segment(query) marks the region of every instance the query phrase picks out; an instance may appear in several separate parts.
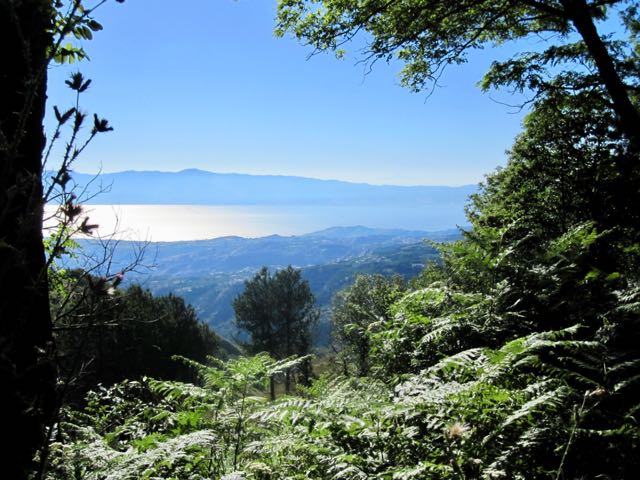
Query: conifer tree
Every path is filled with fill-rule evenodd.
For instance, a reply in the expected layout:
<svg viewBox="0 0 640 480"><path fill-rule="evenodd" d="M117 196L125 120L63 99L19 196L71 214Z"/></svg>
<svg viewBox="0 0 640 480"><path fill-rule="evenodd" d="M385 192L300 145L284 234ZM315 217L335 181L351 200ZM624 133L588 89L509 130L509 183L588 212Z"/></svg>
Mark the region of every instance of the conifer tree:
<svg viewBox="0 0 640 480"><path fill-rule="evenodd" d="M315 300L307 281L302 278L301 271L290 266L272 275L265 266L251 279L245 282L245 290L233 302L238 327L248 332L251 337L250 348L253 353L267 352L279 360L295 355L305 355L310 352L312 345L312 331L318 318L318 311L314 308ZM291 386L291 372L287 371L285 375L285 391L289 394ZM308 364L303 367L303 380L307 381L310 373ZM274 385L272 381L271 396L275 397Z"/></svg>

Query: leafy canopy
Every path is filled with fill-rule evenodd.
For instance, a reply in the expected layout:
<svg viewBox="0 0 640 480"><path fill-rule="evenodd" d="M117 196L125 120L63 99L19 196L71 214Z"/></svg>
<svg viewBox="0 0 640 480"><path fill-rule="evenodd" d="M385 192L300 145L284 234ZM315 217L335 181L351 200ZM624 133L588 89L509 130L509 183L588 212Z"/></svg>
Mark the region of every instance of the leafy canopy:
<svg viewBox="0 0 640 480"><path fill-rule="evenodd" d="M311 329L317 320L317 315L314 309L315 300L307 281L302 278L301 271L290 267L271 274L265 266L253 278L245 282L245 290L233 300L237 326L251 334L251 350L257 353L265 351L280 359L296 354L306 354L311 346Z"/></svg>

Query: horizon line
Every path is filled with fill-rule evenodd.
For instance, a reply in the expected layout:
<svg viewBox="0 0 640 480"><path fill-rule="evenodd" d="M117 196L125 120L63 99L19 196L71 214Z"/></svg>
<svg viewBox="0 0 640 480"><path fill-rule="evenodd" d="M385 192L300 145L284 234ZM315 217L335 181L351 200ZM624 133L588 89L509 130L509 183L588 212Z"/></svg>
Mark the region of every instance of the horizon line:
<svg viewBox="0 0 640 480"><path fill-rule="evenodd" d="M83 172L75 170L72 172L84 175L110 175L126 173L148 173L177 174L191 172L198 172L208 174L219 175L260 177L279 178L285 177L290 178L308 180L314 180L324 182L336 182L347 183L355 185L364 185L378 187L402 187L406 188L419 187L442 187L449 188L478 187L481 182L473 183L465 183L456 185L444 184L403 184L375 183L364 181L347 180L334 178L323 178L289 174L262 174L234 172L220 172L205 170L198 168L185 168L178 170L139 170L135 169L112 171Z"/></svg>

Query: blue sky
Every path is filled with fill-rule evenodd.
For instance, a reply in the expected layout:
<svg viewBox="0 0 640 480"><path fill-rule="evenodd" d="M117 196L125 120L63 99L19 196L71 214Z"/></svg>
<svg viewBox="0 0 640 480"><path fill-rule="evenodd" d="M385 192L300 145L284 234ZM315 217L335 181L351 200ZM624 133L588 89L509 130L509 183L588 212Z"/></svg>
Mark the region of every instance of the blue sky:
<svg viewBox="0 0 640 480"><path fill-rule="evenodd" d="M108 3L96 15L105 28L85 47L92 60L71 66L94 80L82 103L85 110L107 117L116 130L96 140L75 166L78 171L164 170L170 172L192 167L216 172L291 175L382 184L415 185L459 185L477 182L505 161L505 152L520 129L522 115L494 100L513 101L505 94L484 95L475 85L496 55L504 57L509 50L477 52L465 66L449 67L433 95L414 94L398 85L399 65L378 62L367 76L352 49L342 61L326 53L307 59L309 51L292 38L274 38L275 0L186 0L182 2L129 0L123 4ZM73 99L63 84L70 67L52 66L49 76L49 102L64 107Z"/></svg>

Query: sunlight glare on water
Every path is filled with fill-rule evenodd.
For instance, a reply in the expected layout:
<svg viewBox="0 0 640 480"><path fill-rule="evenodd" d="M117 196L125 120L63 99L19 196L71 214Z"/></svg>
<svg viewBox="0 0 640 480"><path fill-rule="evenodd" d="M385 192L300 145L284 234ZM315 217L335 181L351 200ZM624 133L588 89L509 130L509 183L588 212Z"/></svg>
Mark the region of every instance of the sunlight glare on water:
<svg viewBox="0 0 640 480"><path fill-rule="evenodd" d="M226 236L261 237L275 234L284 236L305 234L332 227L361 225L373 228L392 228L412 230L435 231L453 228L464 223L464 215L458 205L441 205L432 209L421 206L396 208L379 206L285 206L189 205L86 205L83 210L90 216L90 223L99 225L96 234L102 237L113 236L120 239L133 240L170 241L200 240ZM55 208L48 204L45 211L50 215Z"/></svg>
<svg viewBox="0 0 640 480"><path fill-rule="evenodd" d="M273 234L292 235L307 233L308 229L313 229L305 220L303 215L288 214L279 214L273 209L266 209L258 207L177 205L86 205L83 210L90 217L90 223L98 224L97 235L102 236L113 235L117 238L132 240L168 241L197 240L226 236L260 237ZM46 211L50 214L54 208L48 205Z"/></svg>

